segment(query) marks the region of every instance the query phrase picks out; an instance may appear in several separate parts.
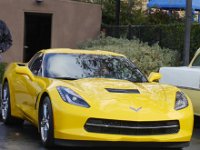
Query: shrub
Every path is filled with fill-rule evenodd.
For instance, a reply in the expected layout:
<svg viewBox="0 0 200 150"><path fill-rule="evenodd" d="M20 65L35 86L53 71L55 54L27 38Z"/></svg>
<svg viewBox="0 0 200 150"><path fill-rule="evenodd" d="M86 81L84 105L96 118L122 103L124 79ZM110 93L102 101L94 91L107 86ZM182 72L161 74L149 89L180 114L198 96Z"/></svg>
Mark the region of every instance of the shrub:
<svg viewBox="0 0 200 150"><path fill-rule="evenodd" d="M125 55L137 65L141 70L141 71L147 75L149 75L149 73L153 71L157 72L161 66L174 66L179 65L180 60L180 56L178 52L176 51L165 48L161 48L157 43L149 47L147 43L143 43L136 39L130 40L120 38L120 39L109 37L104 37L95 40L91 40L86 42L79 45L79 48L83 49L98 50L105 50L120 53Z"/></svg>
<svg viewBox="0 0 200 150"><path fill-rule="evenodd" d="M0 65L0 85L2 82L2 80L5 69L7 65L7 63L1 62Z"/></svg>
<svg viewBox="0 0 200 150"><path fill-rule="evenodd" d="M1 91L1 85L4 72L7 65L7 63L2 63L4 62L0 63L0 93ZM1 106L1 93L0 95L0 108ZM1 113L1 112L0 111L0 113Z"/></svg>

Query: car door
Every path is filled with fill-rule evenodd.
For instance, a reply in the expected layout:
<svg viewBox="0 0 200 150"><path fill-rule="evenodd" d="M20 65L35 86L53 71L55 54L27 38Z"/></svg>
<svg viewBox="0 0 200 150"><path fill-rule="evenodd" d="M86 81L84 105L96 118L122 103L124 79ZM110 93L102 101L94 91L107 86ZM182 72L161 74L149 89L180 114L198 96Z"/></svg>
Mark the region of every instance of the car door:
<svg viewBox="0 0 200 150"><path fill-rule="evenodd" d="M43 85L39 83L41 83L42 72L42 68L43 54L38 52L28 64L28 67L34 76L34 80L32 80L26 75L24 75L20 74L16 75L16 81L14 85L15 87L15 98L17 106L22 110L27 118L28 119L33 122L35 122L37 118L36 110L35 107L38 95L41 91L43 87Z"/></svg>

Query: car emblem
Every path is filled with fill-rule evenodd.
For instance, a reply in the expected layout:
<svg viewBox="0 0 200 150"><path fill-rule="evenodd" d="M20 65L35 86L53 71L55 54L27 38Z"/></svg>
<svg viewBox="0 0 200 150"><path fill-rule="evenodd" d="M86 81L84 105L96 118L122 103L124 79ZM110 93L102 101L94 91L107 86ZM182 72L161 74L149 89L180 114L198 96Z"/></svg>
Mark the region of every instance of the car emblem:
<svg viewBox="0 0 200 150"><path fill-rule="evenodd" d="M130 109L136 111L134 112L138 112L143 108L141 107L137 108L131 107L130 108Z"/></svg>

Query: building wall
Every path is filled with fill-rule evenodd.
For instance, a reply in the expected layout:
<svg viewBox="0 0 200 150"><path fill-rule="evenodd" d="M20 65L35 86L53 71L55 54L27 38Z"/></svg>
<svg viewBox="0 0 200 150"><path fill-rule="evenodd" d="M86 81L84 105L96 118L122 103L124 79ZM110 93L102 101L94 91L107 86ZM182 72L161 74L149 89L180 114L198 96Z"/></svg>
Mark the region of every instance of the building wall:
<svg viewBox="0 0 200 150"><path fill-rule="evenodd" d="M13 46L6 52L2 54L3 60L5 62L19 61L23 61L24 41L24 13L27 12L48 13L52 13L52 31L51 46L52 48L63 47L76 48L77 44L86 40L94 38L99 34L101 22L101 7L100 5L84 3L67 0L43 0L43 3L38 5L34 0L0 0L0 19L5 21L11 32L13 39Z"/></svg>

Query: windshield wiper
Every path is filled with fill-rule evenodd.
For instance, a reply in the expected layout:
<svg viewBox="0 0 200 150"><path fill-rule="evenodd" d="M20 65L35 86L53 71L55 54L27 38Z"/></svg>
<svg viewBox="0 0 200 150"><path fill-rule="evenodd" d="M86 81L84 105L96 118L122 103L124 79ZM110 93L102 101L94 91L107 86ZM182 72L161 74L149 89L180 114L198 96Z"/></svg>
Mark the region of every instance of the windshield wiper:
<svg viewBox="0 0 200 150"><path fill-rule="evenodd" d="M57 79L70 80L78 80L78 78L66 77L54 77L52 78Z"/></svg>

